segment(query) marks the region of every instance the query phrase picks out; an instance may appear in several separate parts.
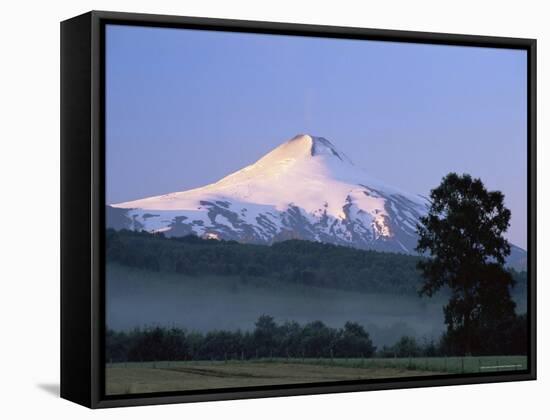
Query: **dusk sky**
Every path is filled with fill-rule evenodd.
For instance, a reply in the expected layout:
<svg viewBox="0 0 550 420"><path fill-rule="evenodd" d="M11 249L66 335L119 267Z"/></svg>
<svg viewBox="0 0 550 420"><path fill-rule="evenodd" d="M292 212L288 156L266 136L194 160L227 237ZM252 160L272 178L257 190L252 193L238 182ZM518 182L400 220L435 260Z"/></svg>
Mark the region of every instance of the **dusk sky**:
<svg viewBox="0 0 550 420"><path fill-rule="evenodd" d="M115 203L198 187L215 181L255 161L270 150L299 133L325 137L374 177L409 192L427 195L448 172L468 173L481 179L489 189L501 190L512 213L509 240L526 249L527 237L527 58L526 51L252 34L107 25L106 50L106 116L107 204Z"/></svg>

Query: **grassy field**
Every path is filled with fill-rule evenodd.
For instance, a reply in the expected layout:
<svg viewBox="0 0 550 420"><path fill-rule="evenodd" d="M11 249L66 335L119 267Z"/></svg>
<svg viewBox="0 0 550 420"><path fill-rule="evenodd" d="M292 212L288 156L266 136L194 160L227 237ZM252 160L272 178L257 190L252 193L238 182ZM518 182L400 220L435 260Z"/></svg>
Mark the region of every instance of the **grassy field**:
<svg viewBox="0 0 550 420"><path fill-rule="evenodd" d="M157 362L109 364L106 369L106 390L108 395L135 393L194 390L236 387L308 383L364 379L375 379L433 375L449 373L467 373L488 372L525 369L527 360L522 356L490 356L488 357L440 358L341 359L266 359L243 361L234 360L228 361Z"/></svg>
<svg viewBox="0 0 550 420"><path fill-rule="evenodd" d="M335 365L339 366L369 369L376 368L389 368L406 369L410 371L425 371L447 373L482 373L499 371L522 370L527 368L527 360L526 356L482 356L478 357L428 357L406 358L378 358L356 359L303 359L290 359L285 362L292 363L297 360L300 363L311 363L321 365Z"/></svg>

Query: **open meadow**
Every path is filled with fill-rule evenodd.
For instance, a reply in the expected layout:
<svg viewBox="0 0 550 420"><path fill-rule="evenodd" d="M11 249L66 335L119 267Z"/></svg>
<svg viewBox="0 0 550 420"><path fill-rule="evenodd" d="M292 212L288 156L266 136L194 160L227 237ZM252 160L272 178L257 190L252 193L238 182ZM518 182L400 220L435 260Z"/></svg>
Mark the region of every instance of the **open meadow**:
<svg viewBox="0 0 550 420"><path fill-rule="evenodd" d="M469 373L523 370L527 368L527 359L523 356L487 356L481 357L382 358L348 359L279 358L250 360L154 362L116 363L106 365L106 395L226 388L356 380L382 379L405 377L427 376L454 373Z"/></svg>

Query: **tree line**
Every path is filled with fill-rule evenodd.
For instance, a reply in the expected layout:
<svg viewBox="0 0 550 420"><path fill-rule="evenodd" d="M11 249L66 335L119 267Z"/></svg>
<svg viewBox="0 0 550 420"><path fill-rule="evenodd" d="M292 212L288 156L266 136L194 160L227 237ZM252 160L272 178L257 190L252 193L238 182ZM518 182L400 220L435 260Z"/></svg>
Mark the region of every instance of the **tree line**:
<svg viewBox="0 0 550 420"><path fill-rule="evenodd" d="M367 292L407 295L416 295L422 284L421 274L416 267L421 258L409 255L363 250L347 247L301 240L292 240L276 243L270 246L238 243L234 241L203 239L193 235L172 238L166 237L162 234L108 229L106 233L106 257L108 262L159 272L170 272L190 276L212 275L223 276L237 276L244 281L261 278L266 283L290 282L295 284Z"/></svg>
<svg viewBox="0 0 550 420"><path fill-rule="evenodd" d="M107 362L146 361L200 360L251 359L273 357L306 358L353 357L371 357L376 349L367 331L358 323L348 322L341 328L332 328L319 321L310 322L304 325L291 321L277 324L272 316L263 315L258 318L252 331L230 331L220 330L203 333L176 328L155 327L142 329L135 329L127 332L108 330L106 334L106 358Z"/></svg>
<svg viewBox="0 0 550 420"><path fill-rule="evenodd" d="M106 362L182 361L187 360L246 360L262 358L369 358L462 356L461 351L454 346L454 341L445 332L439 340L420 340L411 336L404 336L391 346L384 346L378 349L374 346L369 334L361 324L349 321L341 328L331 328L319 320L302 325L294 321L289 321L279 324L271 316L263 315L258 318L252 331L237 331L218 330L204 333L176 328L155 327L125 331L106 330ZM496 330L492 329L481 332L487 336L480 337L474 355L519 355L527 353L526 322L523 315Z"/></svg>

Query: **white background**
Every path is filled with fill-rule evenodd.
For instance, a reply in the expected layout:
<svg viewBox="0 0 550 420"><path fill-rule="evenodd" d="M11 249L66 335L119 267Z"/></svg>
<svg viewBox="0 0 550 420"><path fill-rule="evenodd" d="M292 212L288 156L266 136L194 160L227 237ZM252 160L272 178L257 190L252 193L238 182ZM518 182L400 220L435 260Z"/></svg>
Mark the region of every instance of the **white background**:
<svg viewBox="0 0 550 420"><path fill-rule="evenodd" d="M548 327L549 305L544 304L548 297L549 251L546 238L550 233L547 215L550 211L547 184L550 175L548 141L549 60L550 26L544 1L496 1L464 0L454 2L414 0L390 1L323 1L257 0L101 1L33 2L21 1L3 2L1 30L0 99L1 108L0 133L0 219L2 223L0 234L0 335L0 416L6 419L29 418L170 418L213 419L352 418L513 419L525 417L543 418L549 415L549 382ZM539 221L538 225L539 381L532 382L452 387L207 403L91 411L57 398L59 378L59 39L59 22L92 9L320 24L538 38L538 75Z"/></svg>

